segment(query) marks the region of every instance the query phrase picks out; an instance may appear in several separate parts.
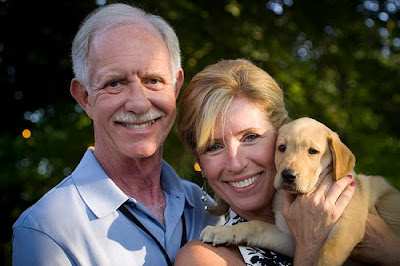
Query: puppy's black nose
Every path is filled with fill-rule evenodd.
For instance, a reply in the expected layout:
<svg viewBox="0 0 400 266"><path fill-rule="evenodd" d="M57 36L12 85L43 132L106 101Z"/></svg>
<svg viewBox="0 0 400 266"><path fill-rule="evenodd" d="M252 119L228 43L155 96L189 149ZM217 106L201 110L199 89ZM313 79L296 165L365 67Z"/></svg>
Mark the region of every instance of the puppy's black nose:
<svg viewBox="0 0 400 266"><path fill-rule="evenodd" d="M293 183L296 178L296 176L292 170L286 169L284 170L283 170L281 175L283 180L284 181L288 183Z"/></svg>

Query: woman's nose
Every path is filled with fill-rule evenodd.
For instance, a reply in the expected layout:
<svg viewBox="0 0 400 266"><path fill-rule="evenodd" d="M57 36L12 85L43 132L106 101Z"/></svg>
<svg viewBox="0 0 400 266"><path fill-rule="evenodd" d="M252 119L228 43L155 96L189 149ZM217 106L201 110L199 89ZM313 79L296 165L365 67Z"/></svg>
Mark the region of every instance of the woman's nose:
<svg viewBox="0 0 400 266"><path fill-rule="evenodd" d="M246 165L246 160L245 155L242 150L241 152L240 145L238 144L230 144L228 150L228 157L226 161L228 169L228 171L236 173L243 171Z"/></svg>

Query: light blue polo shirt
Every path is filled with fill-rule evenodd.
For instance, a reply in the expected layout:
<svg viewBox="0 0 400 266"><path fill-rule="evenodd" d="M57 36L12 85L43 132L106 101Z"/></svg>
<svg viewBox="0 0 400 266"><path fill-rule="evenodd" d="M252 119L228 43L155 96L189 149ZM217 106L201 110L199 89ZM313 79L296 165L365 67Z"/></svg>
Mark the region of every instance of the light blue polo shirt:
<svg viewBox="0 0 400 266"><path fill-rule="evenodd" d="M39 201L22 213L13 226L13 265L156 265L166 265L166 261L161 250L151 238L121 213L118 209L124 202L129 201L128 208L145 227L154 235L164 248L173 262L181 244L182 232L182 215L184 211L188 241L198 238L201 231L206 225L221 223L221 217L216 217L206 213L200 199L202 194L200 187L186 180L180 179L173 169L164 161L162 162L161 182L166 201L164 216L166 226L160 223L152 213L142 204L124 194L106 174L96 159L92 150L88 150L73 173L44 195Z"/></svg>

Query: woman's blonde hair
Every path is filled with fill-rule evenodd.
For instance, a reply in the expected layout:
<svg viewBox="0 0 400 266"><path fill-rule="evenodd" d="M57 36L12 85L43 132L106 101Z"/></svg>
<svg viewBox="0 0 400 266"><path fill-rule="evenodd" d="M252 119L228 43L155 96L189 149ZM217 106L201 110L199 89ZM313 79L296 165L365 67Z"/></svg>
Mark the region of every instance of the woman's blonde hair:
<svg viewBox="0 0 400 266"><path fill-rule="evenodd" d="M204 152L208 146L213 144L215 124L219 121L225 122L228 108L234 99L240 97L244 97L254 102L264 111L267 118L272 124L276 130L290 120L287 112L285 108L283 91L272 77L266 72L248 60L242 59L234 60L222 60L215 64L209 66L194 76L186 88L181 96L178 112L178 123L177 125L179 137L185 146L196 156Z"/></svg>

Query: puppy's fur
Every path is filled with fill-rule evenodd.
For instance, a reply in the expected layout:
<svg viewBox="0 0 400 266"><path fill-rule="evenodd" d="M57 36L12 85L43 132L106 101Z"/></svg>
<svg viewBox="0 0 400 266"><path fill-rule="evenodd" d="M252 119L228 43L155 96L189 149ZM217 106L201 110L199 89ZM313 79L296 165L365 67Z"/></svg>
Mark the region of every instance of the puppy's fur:
<svg viewBox="0 0 400 266"><path fill-rule="evenodd" d="M361 175L354 173L355 157L345 144L341 142L337 134L321 123L313 119L305 117L291 122L280 129L276 143L275 162L277 173L275 177L274 184L277 191L274 197L275 225L259 221L251 221L231 226L214 227L210 226L205 228L201 234L200 239L204 242L210 242L214 244L241 244L269 249L293 257L295 246L291 233L282 214L282 197L281 190L286 190L294 194L304 194L311 193L321 182L320 175L324 170L332 165L335 180L347 175L348 173L352 174L356 187L355 194L339 220L335 225L318 255L315 265L342 265L347 259L353 249L364 237L366 220L369 210L375 206L381 217L400 235L400 192L393 187L382 177Z"/></svg>

